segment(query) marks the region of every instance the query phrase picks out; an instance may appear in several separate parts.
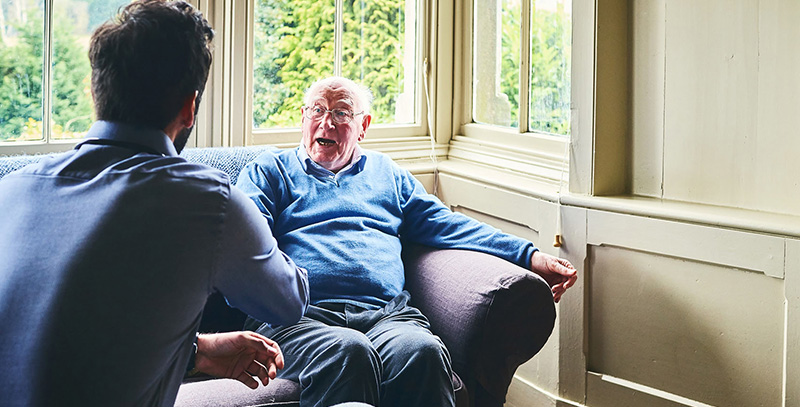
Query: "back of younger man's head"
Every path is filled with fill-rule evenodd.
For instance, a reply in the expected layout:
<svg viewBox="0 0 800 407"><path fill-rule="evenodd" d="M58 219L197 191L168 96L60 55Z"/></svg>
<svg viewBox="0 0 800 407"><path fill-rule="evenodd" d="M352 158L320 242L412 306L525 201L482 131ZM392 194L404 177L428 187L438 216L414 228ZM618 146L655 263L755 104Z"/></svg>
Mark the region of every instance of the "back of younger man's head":
<svg viewBox="0 0 800 407"><path fill-rule="evenodd" d="M198 96L194 107L198 106L208 75L212 58L210 46L215 33L200 12L184 1L140 0L125 7L116 18L100 26L92 36L89 52L89 57L92 68L92 89L97 120L114 121L147 127L163 129L178 115L184 101L197 91Z"/></svg>

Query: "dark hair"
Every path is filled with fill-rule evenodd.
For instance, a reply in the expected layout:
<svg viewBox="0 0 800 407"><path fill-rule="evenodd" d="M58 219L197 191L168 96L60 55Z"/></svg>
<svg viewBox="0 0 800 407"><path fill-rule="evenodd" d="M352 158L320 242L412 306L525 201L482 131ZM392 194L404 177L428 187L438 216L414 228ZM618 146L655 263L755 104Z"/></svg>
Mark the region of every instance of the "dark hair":
<svg viewBox="0 0 800 407"><path fill-rule="evenodd" d="M127 6L112 20L100 26L92 36L89 51L89 57L92 69L92 89L97 119L163 129L177 116L185 99L198 90L197 107L207 79L212 58L210 46L215 33L201 14L185 1L141 0Z"/></svg>

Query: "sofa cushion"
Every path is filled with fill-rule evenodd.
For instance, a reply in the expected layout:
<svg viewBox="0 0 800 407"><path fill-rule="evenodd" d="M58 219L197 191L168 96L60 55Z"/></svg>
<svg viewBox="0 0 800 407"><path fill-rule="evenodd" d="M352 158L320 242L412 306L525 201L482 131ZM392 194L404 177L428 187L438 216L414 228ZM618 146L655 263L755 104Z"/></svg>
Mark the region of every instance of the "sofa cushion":
<svg viewBox="0 0 800 407"><path fill-rule="evenodd" d="M0 157L0 178L12 172L20 169L30 164L34 163L38 161L42 158L49 155L18 155L20 156Z"/></svg>
<svg viewBox="0 0 800 407"><path fill-rule="evenodd" d="M257 389L253 390L247 387L242 383L232 379L218 379L207 377L187 379L181 386L176 400L175 407L214 407L218 406L235 407L277 406L292 407L299 406L300 385L295 382L281 379L272 380L267 386L261 386ZM460 378L454 374L453 381L456 394L456 407L469 407L469 402L467 392Z"/></svg>
<svg viewBox="0 0 800 407"><path fill-rule="evenodd" d="M280 379L273 380L266 386L261 386L257 389L253 390L238 381L231 379L210 379L189 381L181 385L176 401L175 406L180 407L255 406L299 406L300 385L292 381Z"/></svg>
<svg viewBox="0 0 800 407"><path fill-rule="evenodd" d="M252 161L263 152L275 148L270 146L250 146L246 147L231 147L187 148L182 151L181 156L190 162L201 163L224 172L228 174L232 185L235 185L243 166Z"/></svg>

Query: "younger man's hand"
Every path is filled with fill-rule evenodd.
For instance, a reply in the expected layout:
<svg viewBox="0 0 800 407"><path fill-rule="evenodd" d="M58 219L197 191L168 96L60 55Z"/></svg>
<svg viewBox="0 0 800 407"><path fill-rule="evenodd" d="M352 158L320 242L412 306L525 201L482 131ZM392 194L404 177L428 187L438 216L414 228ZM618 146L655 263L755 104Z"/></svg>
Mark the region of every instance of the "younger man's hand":
<svg viewBox="0 0 800 407"><path fill-rule="evenodd" d="M210 334L202 334L198 336L195 364L198 371L214 376L236 379L254 390L258 387L258 383L253 377L257 377L263 385L267 385L270 379L275 379L278 369L282 369L284 365L283 355L277 343L259 334L247 331Z"/></svg>

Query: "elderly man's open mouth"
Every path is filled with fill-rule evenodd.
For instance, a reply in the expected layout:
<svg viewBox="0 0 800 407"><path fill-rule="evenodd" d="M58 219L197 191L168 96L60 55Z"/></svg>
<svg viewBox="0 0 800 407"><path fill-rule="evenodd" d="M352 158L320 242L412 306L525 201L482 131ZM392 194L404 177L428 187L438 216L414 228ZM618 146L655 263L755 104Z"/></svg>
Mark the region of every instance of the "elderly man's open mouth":
<svg viewBox="0 0 800 407"><path fill-rule="evenodd" d="M322 146L332 146L336 144L337 143L333 140L325 138L319 138L315 141Z"/></svg>

